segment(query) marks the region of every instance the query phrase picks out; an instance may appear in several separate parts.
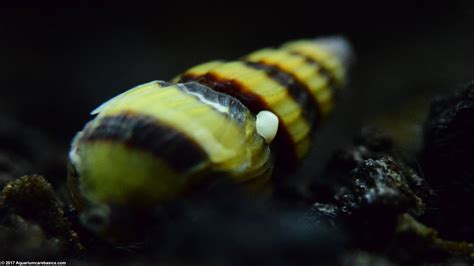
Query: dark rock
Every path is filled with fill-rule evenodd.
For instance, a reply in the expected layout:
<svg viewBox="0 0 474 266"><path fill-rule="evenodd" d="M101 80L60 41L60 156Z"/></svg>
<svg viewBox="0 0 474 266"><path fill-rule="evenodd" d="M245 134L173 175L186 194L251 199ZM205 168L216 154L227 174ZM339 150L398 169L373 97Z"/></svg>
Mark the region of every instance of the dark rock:
<svg viewBox="0 0 474 266"><path fill-rule="evenodd" d="M319 183L312 186L315 202L310 213L317 215L324 224L345 228L354 247L363 247L372 250L378 250L383 249L393 236L398 216L404 213L410 213L416 216L423 214L426 209L426 202L430 202L433 192L424 180L409 166L405 162L398 152L390 137L374 128L364 128L356 138L353 144L336 152L328 164L325 173L326 183Z"/></svg>
<svg viewBox="0 0 474 266"><path fill-rule="evenodd" d="M390 240L393 235L398 215L408 212L417 215L422 214L426 208L417 191L423 191L423 181L409 168L389 157L385 157L377 160L369 159L361 162L353 171L341 178L339 183L332 188L334 192L332 201L323 203L319 202L313 205L312 211L315 215L327 217L326 223L336 223L345 228L352 236L352 245L372 249L383 248L383 244Z"/></svg>
<svg viewBox="0 0 474 266"><path fill-rule="evenodd" d="M50 183L40 176L33 175L31 176L25 176L10 182L5 186L0 194L0 207L1 217L9 217L12 215L17 215L30 222L38 225L44 234L45 241L53 238L57 239L60 250L62 255L77 255L83 248L76 233L72 230L69 222L64 216L64 212L59 201L58 201Z"/></svg>
<svg viewBox="0 0 474 266"><path fill-rule="evenodd" d="M474 82L470 82L461 90L449 96L435 100L432 104L429 116L425 124L424 139L424 148L422 154L422 168L427 180L437 192L439 197L434 207L437 208L425 219L439 230L441 234L451 239L474 241L474 186L474 161L473 157L474 145Z"/></svg>
<svg viewBox="0 0 474 266"><path fill-rule="evenodd" d="M30 222L15 214L7 214L9 215L2 216L0 230L0 255L4 258L30 259L51 258L63 256L61 255L60 241L56 238L49 238L37 223Z"/></svg>
<svg viewBox="0 0 474 266"><path fill-rule="evenodd" d="M411 216L407 214L399 215L394 237L389 250L390 255L404 264L420 264L429 262L434 263L441 263L444 265L460 265L472 265L472 260L471 255L474 251L474 245L466 242L461 242L449 241L441 238L435 229L428 227L421 223Z"/></svg>
<svg viewBox="0 0 474 266"><path fill-rule="evenodd" d="M418 215L422 213L425 207L422 201L409 184L420 185L420 178L412 171L389 157L377 160L369 159L364 161L356 168L345 182L345 186L341 186L335 196L336 200L341 203L342 210L349 214L354 211L364 209L368 211L377 210L396 214L406 212L410 212Z"/></svg>
<svg viewBox="0 0 474 266"><path fill-rule="evenodd" d="M328 163L325 172L325 178L333 180L338 180L341 176L345 176L365 160L370 159L379 159L388 155L393 156L394 144L390 137L377 129L370 127L362 128L359 133L355 138L353 144L341 149L337 150Z"/></svg>

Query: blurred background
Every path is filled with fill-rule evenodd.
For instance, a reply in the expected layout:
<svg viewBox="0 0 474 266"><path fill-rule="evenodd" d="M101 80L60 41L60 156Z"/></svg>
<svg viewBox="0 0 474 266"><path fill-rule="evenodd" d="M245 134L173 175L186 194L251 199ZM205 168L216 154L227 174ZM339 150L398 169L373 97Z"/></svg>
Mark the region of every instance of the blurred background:
<svg viewBox="0 0 474 266"><path fill-rule="evenodd" d="M28 6L2 6L0 10L0 114L17 120L43 131L66 152L72 136L90 119L89 112L105 100L136 85L157 79L168 80L192 65L215 59L234 59L259 48L278 45L288 40L338 34L345 36L352 42L356 55L349 86L339 102L333 117L317 136L315 149L302 171L318 171L324 161L332 150L350 141L352 135L362 124L373 124L396 134L402 144L411 149L416 148L422 119L432 96L444 92L473 79L474 59L474 4L468 0L439 2L389 1L379 5L338 3L333 1L245 3L239 1L189 4L184 1L137 7L115 3L103 4L82 2L75 6L61 7L43 4Z"/></svg>

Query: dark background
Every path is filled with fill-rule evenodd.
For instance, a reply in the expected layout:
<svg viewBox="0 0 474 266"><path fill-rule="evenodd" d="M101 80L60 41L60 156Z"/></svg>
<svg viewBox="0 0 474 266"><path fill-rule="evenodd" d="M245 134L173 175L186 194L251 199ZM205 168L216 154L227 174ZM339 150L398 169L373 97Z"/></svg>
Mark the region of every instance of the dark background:
<svg viewBox="0 0 474 266"><path fill-rule="evenodd" d="M323 160L332 149L349 141L350 137L359 126L382 114L391 113L378 124L393 126L391 121L403 113L404 117L418 116L417 108L425 109L430 98L437 93L451 89L473 78L474 60L474 5L470 1L382 2L378 5L326 1L294 2L247 3L236 1L190 4L185 1L175 2L157 2L152 6L136 6L122 5L115 2L107 4L87 3L69 7L40 4L29 6L3 6L0 11L0 114L17 119L27 124L41 129L66 150L70 140L89 118L88 113L103 101L133 86L156 79L169 79L189 67L212 59L233 59L260 48L277 45L289 40L336 34L346 36L353 44L356 55L350 86L341 100L332 119L319 135L313 158ZM315 169L321 164L308 163Z"/></svg>

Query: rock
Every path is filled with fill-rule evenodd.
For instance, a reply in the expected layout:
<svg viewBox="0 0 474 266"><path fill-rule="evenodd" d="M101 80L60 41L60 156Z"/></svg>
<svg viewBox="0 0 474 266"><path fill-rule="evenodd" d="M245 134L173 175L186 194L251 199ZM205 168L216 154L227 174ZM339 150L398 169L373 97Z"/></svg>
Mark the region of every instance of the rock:
<svg viewBox="0 0 474 266"><path fill-rule="evenodd" d="M430 213L426 220L430 221L432 225L439 229L440 233L451 239L474 241L474 186L474 161L473 157L474 145L474 82L465 85L463 89L443 98L436 99L432 104L429 116L425 124L424 135L424 146L421 158L421 166L427 180L437 192L438 199L434 207L439 211Z"/></svg>

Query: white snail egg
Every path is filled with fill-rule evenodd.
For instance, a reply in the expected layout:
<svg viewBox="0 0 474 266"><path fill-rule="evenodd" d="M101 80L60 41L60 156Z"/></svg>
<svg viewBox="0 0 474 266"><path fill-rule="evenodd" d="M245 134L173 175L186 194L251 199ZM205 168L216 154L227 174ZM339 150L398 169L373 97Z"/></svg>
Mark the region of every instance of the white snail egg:
<svg viewBox="0 0 474 266"><path fill-rule="evenodd" d="M278 118L273 112L267 111L261 111L257 114L256 125L256 129L258 134L264 138L267 143L271 143L271 142L274 138L275 137L278 130L278 126L279 122Z"/></svg>

